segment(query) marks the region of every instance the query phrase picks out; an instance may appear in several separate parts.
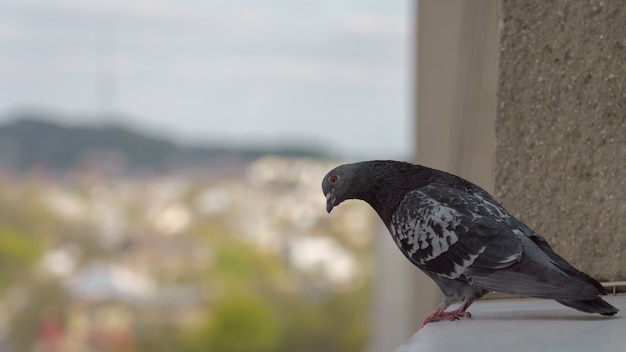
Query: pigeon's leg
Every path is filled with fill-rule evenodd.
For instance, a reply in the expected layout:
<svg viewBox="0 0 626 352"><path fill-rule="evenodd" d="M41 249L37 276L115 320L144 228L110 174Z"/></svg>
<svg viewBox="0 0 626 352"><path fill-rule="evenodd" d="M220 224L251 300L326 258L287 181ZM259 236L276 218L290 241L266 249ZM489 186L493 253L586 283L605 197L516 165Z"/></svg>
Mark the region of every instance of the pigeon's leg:
<svg viewBox="0 0 626 352"><path fill-rule="evenodd" d="M468 298L464 299L463 303L461 307L455 310L449 312L450 314L454 314L458 317L464 317L471 318L471 313L466 311L469 307L475 300L477 298L473 297Z"/></svg>
<svg viewBox="0 0 626 352"><path fill-rule="evenodd" d="M434 322L442 320L449 320L445 318L443 316L444 312L445 314L445 309L449 308L449 304L445 304L442 302L429 316L424 319L422 326L423 327L427 324L431 322Z"/></svg>
<svg viewBox="0 0 626 352"><path fill-rule="evenodd" d="M475 301L476 297L472 297L468 299L465 299L463 305L460 309L461 312L466 312L466 311L473 302Z"/></svg>
<svg viewBox="0 0 626 352"><path fill-rule="evenodd" d="M466 295L463 299L462 305L458 309L445 313L451 315L455 318L452 319L458 319L461 317L471 318L472 314L466 311L472 303L476 300L484 296L488 291L483 289L474 289L473 293Z"/></svg>
<svg viewBox="0 0 626 352"><path fill-rule="evenodd" d="M447 312L445 311L449 306L450 304L441 303L428 317L424 319L422 327L429 323L444 320L457 320L462 317L471 318L471 313L466 311L469 306L474 302L475 298L473 297L464 299L463 304L460 308L452 311Z"/></svg>
<svg viewBox="0 0 626 352"><path fill-rule="evenodd" d="M462 317L471 317L471 314L468 312L462 311L459 309L453 311L447 312L445 310L450 305L441 303L428 317L426 317L423 322L422 327L431 322L446 320L457 320Z"/></svg>

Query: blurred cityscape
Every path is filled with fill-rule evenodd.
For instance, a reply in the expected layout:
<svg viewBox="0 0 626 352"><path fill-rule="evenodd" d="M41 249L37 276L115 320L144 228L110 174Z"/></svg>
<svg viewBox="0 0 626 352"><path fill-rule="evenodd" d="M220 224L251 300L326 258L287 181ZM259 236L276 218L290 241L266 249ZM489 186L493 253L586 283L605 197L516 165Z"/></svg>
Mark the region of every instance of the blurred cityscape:
<svg viewBox="0 0 626 352"><path fill-rule="evenodd" d="M30 135L37 123L20 121L0 129L0 208L0 350L46 352L103 351L364 351L369 328L372 224L374 213L360 202L348 202L330 216L325 211L325 201L320 187L322 176L339 162L326 157L294 153L227 155L211 158L197 152L193 158L172 153L166 162L146 163L137 170L132 149L121 150L113 145L141 145L143 136L117 131L132 140L107 144L104 137L95 138L92 130L72 130L46 147L44 133ZM54 149L63 145L80 151L81 158L60 164L54 162ZM26 162L24 147L40 153Z"/></svg>
<svg viewBox="0 0 626 352"><path fill-rule="evenodd" d="M374 347L380 333L405 331L377 316L375 321L386 327L373 327L372 305L372 229L375 213L362 202L349 202L327 215L320 178L343 159L406 159L413 154L412 102L415 3L407 0L354 2L320 1L298 4L288 1L214 1L0 0L0 228L0 352L149 351L283 352L389 350ZM412 294L394 292L393 301L406 310L405 299ZM394 345L406 337L384 338ZM402 281L404 274L388 275Z"/></svg>

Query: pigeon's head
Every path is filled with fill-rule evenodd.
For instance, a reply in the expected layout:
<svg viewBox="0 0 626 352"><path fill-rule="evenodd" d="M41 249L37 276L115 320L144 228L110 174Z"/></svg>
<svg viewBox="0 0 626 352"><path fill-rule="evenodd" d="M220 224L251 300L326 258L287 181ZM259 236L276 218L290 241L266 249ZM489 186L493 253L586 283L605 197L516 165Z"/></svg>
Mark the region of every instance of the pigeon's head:
<svg viewBox="0 0 626 352"><path fill-rule="evenodd" d="M390 222L392 214L401 200L408 191L414 188L417 183L422 182L419 174L427 170L422 167L403 162L388 160L373 160L341 165L328 172L322 182L322 189L327 201L326 208L328 212L345 200L352 199L358 199L367 202L379 215L386 224Z"/></svg>
<svg viewBox="0 0 626 352"><path fill-rule="evenodd" d="M327 173L322 182L322 189L327 201L326 208L329 213L330 213L334 206L338 205L345 200L356 198L355 190L357 192L359 183L358 173L359 169L358 164L347 164L336 167Z"/></svg>

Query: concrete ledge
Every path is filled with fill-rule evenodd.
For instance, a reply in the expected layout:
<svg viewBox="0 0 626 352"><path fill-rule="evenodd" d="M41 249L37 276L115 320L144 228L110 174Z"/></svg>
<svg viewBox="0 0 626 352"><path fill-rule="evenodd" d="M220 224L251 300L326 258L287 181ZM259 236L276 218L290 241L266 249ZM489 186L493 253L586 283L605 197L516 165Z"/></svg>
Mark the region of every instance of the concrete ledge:
<svg viewBox="0 0 626 352"><path fill-rule="evenodd" d="M431 323L421 329L394 352L463 351L505 351L509 352L524 351L626 351L626 296L605 296L607 301L621 310L615 317L606 317L578 312L550 300L521 299L477 302L468 310L473 314L472 318L458 321Z"/></svg>

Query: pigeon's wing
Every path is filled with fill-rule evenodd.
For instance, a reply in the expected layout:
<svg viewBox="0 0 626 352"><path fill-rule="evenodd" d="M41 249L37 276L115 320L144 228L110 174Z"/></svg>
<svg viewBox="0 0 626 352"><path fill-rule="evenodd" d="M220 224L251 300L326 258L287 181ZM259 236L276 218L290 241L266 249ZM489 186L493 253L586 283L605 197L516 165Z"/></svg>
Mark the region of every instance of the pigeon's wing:
<svg viewBox="0 0 626 352"><path fill-rule="evenodd" d="M397 244L405 255L420 268L432 274L451 279L463 279L487 290L545 298L565 300L594 300L603 290L600 284L585 274L581 273L554 252L544 239L510 215L484 191L479 193L459 187L439 184L431 184L408 193L398 207L392 218L390 229Z"/></svg>
<svg viewBox="0 0 626 352"><path fill-rule="evenodd" d="M489 271L507 267L521 260L522 252L522 233L514 231L507 225L508 215L501 206L487 198L486 192L481 196L463 189L440 184L431 184L407 193L394 213L389 227L397 245L409 260L422 269L447 278L454 279L461 277L469 267L484 271Z"/></svg>
<svg viewBox="0 0 626 352"><path fill-rule="evenodd" d="M577 269L555 252L546 240L529 227L511 215L490 195L482 189L473 189L475 196L479 198L489 212L496 218L502 219L507 226L516 234L529 239L523 247L527 257L520 264L524 268L508 268L495 276L493 272L482 272L483 278L480 272L473 272L472 275L477 281L492 282L501 276L505 276L514 282L509 282L507 289L514 290L516 286L521 286L515 293L522 293L535 296L548 295L553 298L557 290L560 295L566 286L568 292L578 295L584 295L607 294L606 289L593 278ZM576 285L574 289L568 285L580 281L587 283L588 285ZM505 280L497 282L499 285L506 284Z"/></svg>

